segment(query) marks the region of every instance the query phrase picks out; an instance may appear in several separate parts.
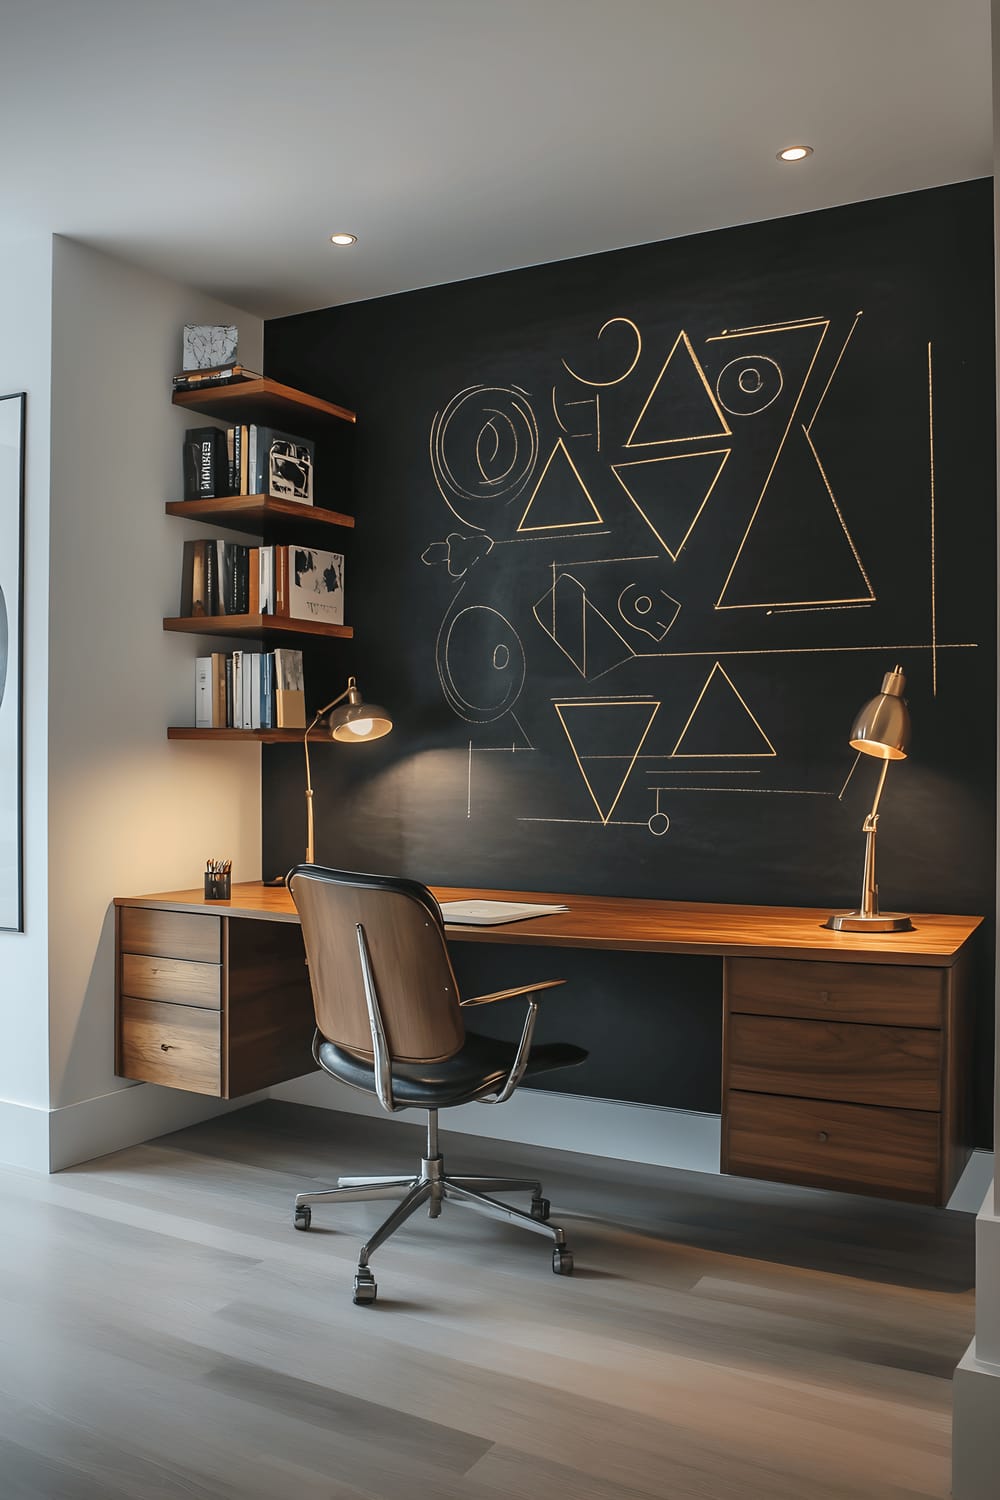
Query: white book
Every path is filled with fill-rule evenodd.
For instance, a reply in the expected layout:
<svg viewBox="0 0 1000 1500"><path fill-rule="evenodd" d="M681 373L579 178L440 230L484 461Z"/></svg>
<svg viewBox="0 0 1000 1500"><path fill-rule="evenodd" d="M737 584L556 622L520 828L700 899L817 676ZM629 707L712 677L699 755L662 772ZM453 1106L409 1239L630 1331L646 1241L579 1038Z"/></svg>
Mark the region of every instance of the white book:
<svg viewBox="0 0 1000 1500"><path fill-rule="evenodd" d="M562 903L554 905L508 902L480 899L441 902L441 911L446 923L465 925L496 925L568 911L568 907Z"/></svg>
<svg viewBox="0 0 1000 1500"><path fill-rule="evenodd" d="M287 617L295 619L313 619L332 624L344 625L344 555L311 548L290 545L288 549L288 588Z"/></svg>
<svg viewBox="0 0 1000 1500"><path fill-rule="evenodd" d="M249 653L250 661L250 709L250 729L258 729L262 728L261 711L261 667L262 657L260 652Z"/></svg>
<svg viewBox="0 0 1000 1500"><path fill-rule="evenodd" d="M233 683L233 727L239 729L243 728L243 684L242 663L243 651L237 647L232 653L233 663L232 679Z"/></svg>
<svg viewBox="0 0 1000 1500"><path fill-rule="evenodd" d="M196 728L213 728L212 660L210 655L196 658L195 724Z"/></svg>

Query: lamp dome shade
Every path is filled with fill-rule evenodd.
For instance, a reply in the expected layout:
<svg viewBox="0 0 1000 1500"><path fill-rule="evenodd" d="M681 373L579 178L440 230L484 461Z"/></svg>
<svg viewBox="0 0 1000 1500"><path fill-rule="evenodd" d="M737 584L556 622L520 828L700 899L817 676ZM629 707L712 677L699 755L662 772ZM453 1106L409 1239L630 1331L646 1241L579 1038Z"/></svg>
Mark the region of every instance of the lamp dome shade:
<svg viewBox="0 0 1000 1500"><path fill-rule="evenodd" d="M328 731L331 738L341 743L356 743L378 739L388 734L393 726L392 719L388 711L379 705L365 702L356 688L352 688L347 702L331 712L328 722Z"/></svg>
<svg viewBox="0 0 1000 1500"><path fill-rule="evenodd" d="M902 695L906 679L898 666L884 677L882 691L863 706L856 717L850 733L851 748L879 759L894 760L906 758L911 730L909 711Z"/></svg>

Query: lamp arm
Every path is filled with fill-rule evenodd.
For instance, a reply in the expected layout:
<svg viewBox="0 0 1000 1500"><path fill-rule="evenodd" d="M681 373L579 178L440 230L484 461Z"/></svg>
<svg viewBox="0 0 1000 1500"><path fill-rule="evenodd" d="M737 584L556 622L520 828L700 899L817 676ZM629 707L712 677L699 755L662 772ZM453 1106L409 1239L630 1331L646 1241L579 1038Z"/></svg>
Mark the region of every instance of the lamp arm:
<svg viewBox="0 0 1000 1500"><path fill-rule="evenodd" d="M889 759L883 761L871 809L864 822L862 830L866 835L866 840L861 907L862 917L871 918L879 916L878 891L875 862L878 815L878 807L884 786L889 764Z"/></svg>
<svg viewBox="0 0 1000 1500"><path fill-rule="evenodd" d="M353 675L349 680L347 688L317 712L306 729L303 739L306 775L307 835L305 863L310 864L314 863L314 835L313 792L308 743L309 735L326 713L346 698L356 683Z"/></svg>

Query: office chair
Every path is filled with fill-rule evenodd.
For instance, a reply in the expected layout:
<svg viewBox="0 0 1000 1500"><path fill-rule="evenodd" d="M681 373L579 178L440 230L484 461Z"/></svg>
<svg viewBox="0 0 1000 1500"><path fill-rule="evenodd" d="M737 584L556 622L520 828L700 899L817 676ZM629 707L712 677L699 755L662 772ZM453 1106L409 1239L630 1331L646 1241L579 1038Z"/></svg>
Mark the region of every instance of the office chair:
<svg viewBox="0 0 1000 1500"><path fill-rule="evenodd" d="M438 1142L438 1110L471 1102L503 1103L525 1076L584 1062L587 1052L569 1044L549 1043L531 1049L540 992L564 982L553 979L462 1001L450 962L440 908L430 891L416 882L302 864L290 871L286 882L300 916L316 1016L313 1055L319 1067L343 1083L376 1095L387 1113L415 1107L427 1110L426 1153L418 1170L379 1178L340 1177L336 1188L296 1195L293 1225L309 1230L313 1205L405 1196L361 1249L354 1284L354 1303L373 1304L378 1290L369 1265L371 1255L425 1202L431 1218L439 1218L444 1202L462 1204L482 1214L546 1235L553 1241L552 1268L558 1275L572 1274L573 1262L562 1228L548 1222L549 1205L537 1180L446 1174ZM517 1045L465 1031L464 1015L474 1007L527 996L527 1013ZM531 1194L529 1212L512 1207L491 1194L522 1191Z"/></svg>

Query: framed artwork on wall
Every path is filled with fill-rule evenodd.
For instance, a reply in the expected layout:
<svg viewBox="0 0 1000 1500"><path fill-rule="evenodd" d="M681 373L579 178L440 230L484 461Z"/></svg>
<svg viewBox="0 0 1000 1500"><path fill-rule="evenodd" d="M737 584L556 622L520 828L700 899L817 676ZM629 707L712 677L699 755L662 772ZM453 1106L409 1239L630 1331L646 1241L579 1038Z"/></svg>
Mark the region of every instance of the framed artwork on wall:
<svg viewBox="0 0 1000 1500"><path fill-rule="evenodd" d="M25 393L0 396L0 930L23 931L21 782L22 778L21 730L22 580L24 477Z"/></svg>

